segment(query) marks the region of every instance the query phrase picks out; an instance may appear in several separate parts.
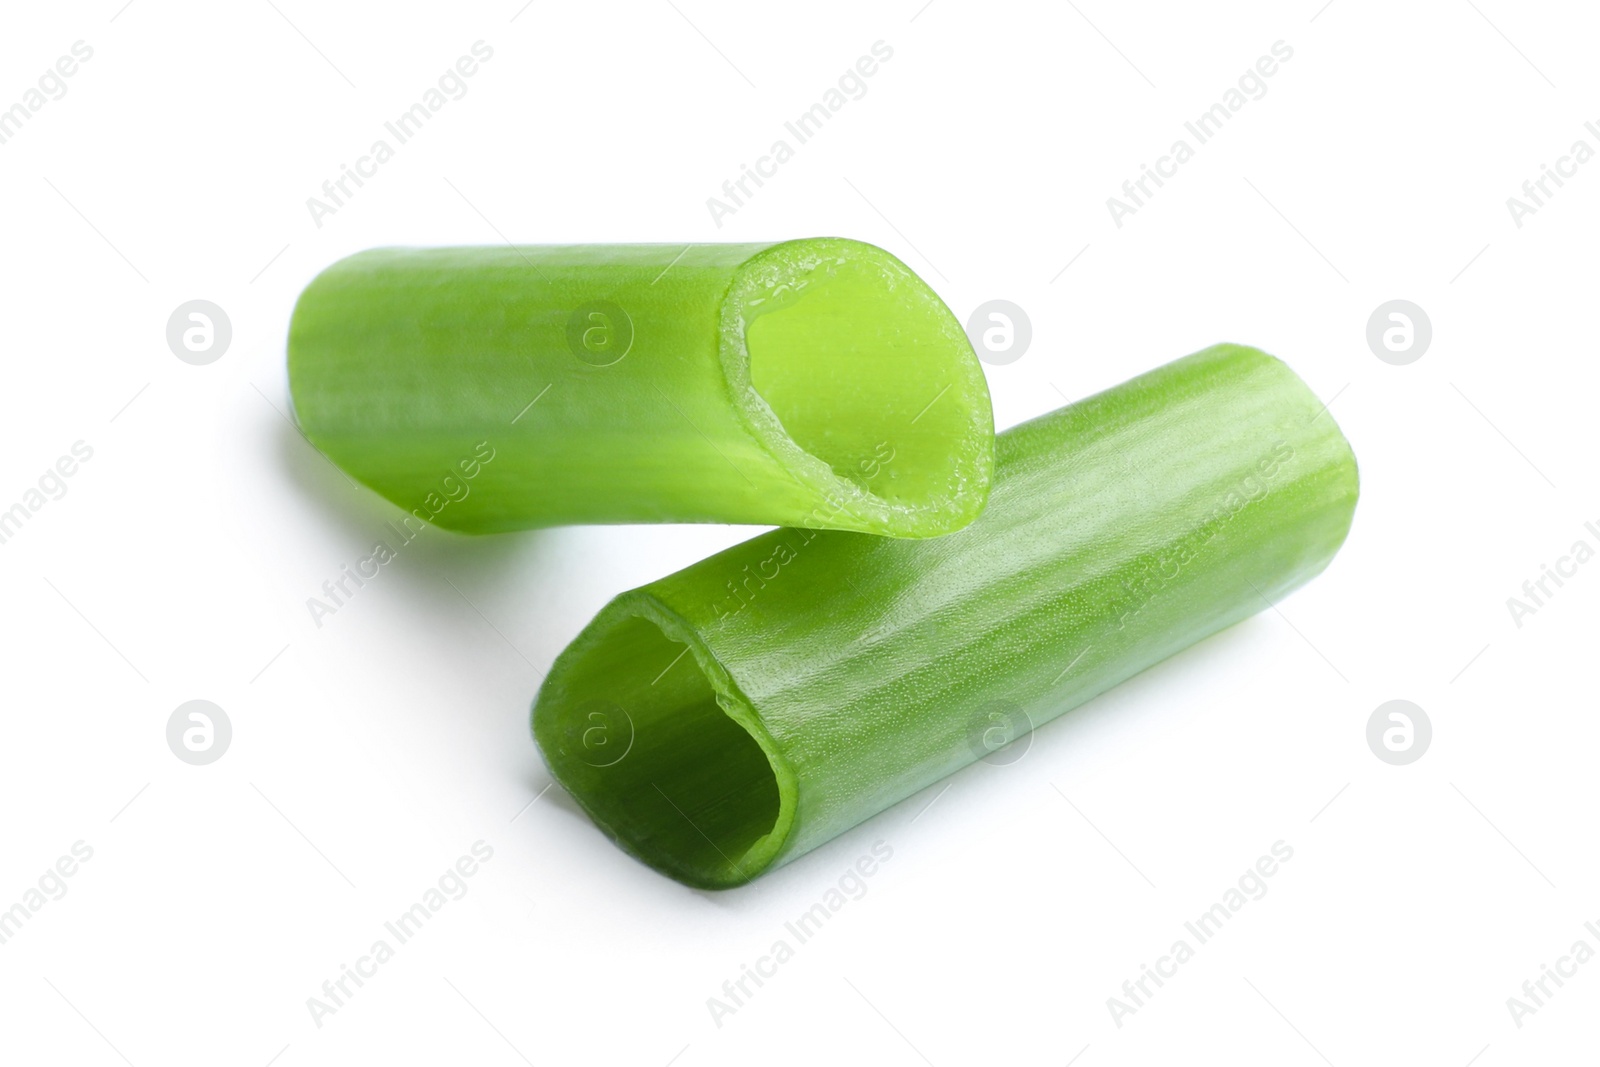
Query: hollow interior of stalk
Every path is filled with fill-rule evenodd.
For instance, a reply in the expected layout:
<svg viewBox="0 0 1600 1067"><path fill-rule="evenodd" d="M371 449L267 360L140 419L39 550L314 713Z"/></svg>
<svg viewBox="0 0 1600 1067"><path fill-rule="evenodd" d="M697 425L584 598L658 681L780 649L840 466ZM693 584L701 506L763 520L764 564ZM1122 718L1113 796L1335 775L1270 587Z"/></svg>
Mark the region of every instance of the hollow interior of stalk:
<svg viewBox="0 0 1600 1067"><path fill-rule="evenodd" d="M971 358L966 338L935 293L880 249L854 242L838 242L848 246L830 255L805 259L798 249L784 280L744 303L745 341L752 384L798 446L827 464L837 476L892 504L916 506L948 494L962 456L951 442L964 442L971 433L969 386L953 370Z"/></svg>
<svg viewBox="0 0 1600 1067"><path fill-rule="evenodd" d="M652 621L632 617L617 624L575 664L567 681L572 700L554 710L569 762L592 787L584 789L584 800L594 817L649 863L706 884L743 881L756 870L747 853L776 826L781 801L773 768L756 739L719 707L711 684L684 645L671 639ZM605 700L615 719L620 708L629 727L620 731L610 724L603 737L606 746L586 744L585 731L590 696Z"/></svg>

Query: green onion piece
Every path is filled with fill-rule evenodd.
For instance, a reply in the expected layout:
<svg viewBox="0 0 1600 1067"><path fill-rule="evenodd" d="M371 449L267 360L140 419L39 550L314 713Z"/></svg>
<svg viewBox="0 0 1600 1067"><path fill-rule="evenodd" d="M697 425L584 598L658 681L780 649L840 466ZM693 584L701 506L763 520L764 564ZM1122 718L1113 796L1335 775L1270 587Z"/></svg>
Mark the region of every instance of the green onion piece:
<svg viewBox="0 0 1600 1067"><path fill-rule="evenodd" d="M804 853L989 752L1001 740L1058 716L1151 665L1258 611L1323 570L1346 537L1358 494L1356 460L1330 414L1285 364L1252 348L1220 344L1001 434L990 506L971 526L947 537L919 542L789 529L772 531L611 601L556 660L533 705L533 730L552 772L607 834L642 861L694 887L729 888Z"/></svg>
<svg viewBox="0 0 1600 1067"><path fill-rule="evenodd" d="M289 333L289 375L296 416L307 438L349 474L420 518L454 530L478 533L568 524L647 522L749 523L844 529L904 537L928 537L960 529L984 509L993 463L993 422L986 382L963 328L935 293L896 258L871 244L821 237L770 244L550 246L371 250L337 262L314 279L299 299Z"/></svg>

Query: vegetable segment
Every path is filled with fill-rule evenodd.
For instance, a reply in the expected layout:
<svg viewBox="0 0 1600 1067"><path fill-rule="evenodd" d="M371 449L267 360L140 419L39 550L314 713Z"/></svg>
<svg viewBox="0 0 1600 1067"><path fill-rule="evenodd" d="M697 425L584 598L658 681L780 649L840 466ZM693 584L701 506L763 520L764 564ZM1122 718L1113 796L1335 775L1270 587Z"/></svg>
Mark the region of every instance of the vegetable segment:
<svg viewBox="0 0 1600 1067"><path fill-rule="evenodd" d="M826 237L773 244L553 246L371 250L335 263L311 282L295 307L289 342L290 383L298 420L307 437L348 473L420 518L467 533L575 523L664 522L756 523L844 529L923 538L959 529L983 510L993 465L993 425L986 382L962 328L936 294L894 256L861 242Z"/></svg>
<svg viewBox="0 0 1600 1067"><path fill-rule="evenodd" d="M1357 496L1357 470L1349 445L1314 394L1281 362L1254 349L1220 344L1001 434L990 506L969 528L921 542L787 528L773 531L611 601L557 659L534 704L533 731L552 771L606 833L639 859L692 886L734 887L811 849L988 752L995 742L1055 717L1160 660L1262 609L1323 570L1347 535Z"/></svg>

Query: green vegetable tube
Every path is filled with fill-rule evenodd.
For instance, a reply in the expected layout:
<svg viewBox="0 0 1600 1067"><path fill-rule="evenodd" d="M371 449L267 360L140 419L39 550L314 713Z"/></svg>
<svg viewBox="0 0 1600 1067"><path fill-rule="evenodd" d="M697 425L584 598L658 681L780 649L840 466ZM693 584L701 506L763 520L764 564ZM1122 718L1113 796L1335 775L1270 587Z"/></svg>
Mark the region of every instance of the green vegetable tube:
<svg viewBox="0 0 1600 1067"><path fill-rule="evenodd" d="M556 660L533 705L533 731L552 771L607 834L644 862L694 887L731 887L804 853L985 754L999 741L1057 716L1145 668L1261 609L1323 570L1346 537L1358 494L1356 460L1329 413L1285 364L1252 348L1220 344L999 435L994 487L986 513L961 532L924 542L780 528L611 601Z"/></svg>
<svg viewBox="0 0 1600 1067"><path fill-rule="evenodd" d="M289 333L289 375L297 419L309 440L354 477L419 518L451 529L477 533L577 523L698 522L777 524L923 538L962 528L983 510L993 468L993 423L985 379L963 329L937 295L900 261L873 245L821 237L773 244L547 246L371 250L342 260L315 277L297 302Z"/></svg>

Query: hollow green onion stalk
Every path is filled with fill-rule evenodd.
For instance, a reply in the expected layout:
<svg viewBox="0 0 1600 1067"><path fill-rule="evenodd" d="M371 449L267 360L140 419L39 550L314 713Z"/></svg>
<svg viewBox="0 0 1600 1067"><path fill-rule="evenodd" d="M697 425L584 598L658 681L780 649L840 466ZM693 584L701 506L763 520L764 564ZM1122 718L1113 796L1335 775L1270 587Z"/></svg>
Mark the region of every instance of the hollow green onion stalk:
<svg viewBox="0 0 1600 1067"><path fill-rule="evenodd" d="M533 706L535 737L553 773L603 830L637 858L692 886L733 887L810 850L987 753L1001 740L1048 721L1174 653L1264 608L1324 569L1347 535L1359 490L1351 448L1316 396L1282 362L1251 348L1220 344L1000 434L990 506L973 524L944 538L916 541L794 529L772 531L611 601L556 660Z"/></svg>
<svg viewBox="0 0 1600 1067"><path fill-rule="evenodd" d="M561 525L645 522L750 523L853 530L902 537L927 537L960 529L984 509L993 463L993 426L987 386L962 327L936 294L898 259L872 245L823 237L772 244L542 246L371 250L337 262L315 278L300 297L289 330L289 375L296 417L307 438L350 475L421 519L467 533Z"/></svg>

